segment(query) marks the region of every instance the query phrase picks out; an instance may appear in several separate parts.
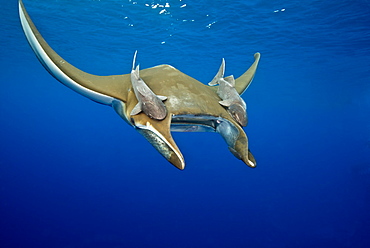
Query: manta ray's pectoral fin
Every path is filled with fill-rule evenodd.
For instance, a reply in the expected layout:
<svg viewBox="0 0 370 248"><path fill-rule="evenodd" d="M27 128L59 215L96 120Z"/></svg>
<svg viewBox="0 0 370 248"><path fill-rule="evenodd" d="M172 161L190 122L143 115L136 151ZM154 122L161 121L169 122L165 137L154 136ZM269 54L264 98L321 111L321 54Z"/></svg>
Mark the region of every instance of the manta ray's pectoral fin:
<svg viewBox="0 0 370 248"><path fill-rule="evenodd" d="M80 94L96 102L103 104L112 106L113 103L117 103L118 100L125 104L128 89L131 87L130 79L129 75L98 76L82 71L70 64L55 52L44 39L32 21L25 8L22 1L19 0L19 14L22 27L25 35L36 56L49 73L63 84Z"/></svg>
<svg viewBox="0 0 370 248"><path fill-rule="evenodd" d="M238 78L235 81L235 88L239 94L240 95L242 95L249 86L251 83L255 75L256 71L260 58L260 53L255 53L254 56L255 60L254 62L247 71Z"/></svg>

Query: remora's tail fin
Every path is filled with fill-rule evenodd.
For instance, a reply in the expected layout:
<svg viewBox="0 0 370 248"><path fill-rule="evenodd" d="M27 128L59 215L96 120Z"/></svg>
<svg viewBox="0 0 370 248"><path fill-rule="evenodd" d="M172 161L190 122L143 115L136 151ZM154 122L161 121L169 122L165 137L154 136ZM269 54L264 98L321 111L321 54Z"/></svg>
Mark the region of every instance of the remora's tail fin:
<svg viewBox="0 0 370 248"><path fill-rule="evenodd" d="M208 85L213 86L219 84L219 82L218 84L219 79L224 77L225 65L225 61L223 57L221 65L218 72L217 73L213 79L209 84L208 82Z"/></svg>
<svg viewBox="0 0 370 248"><path fill-rule="evenodd" d="M137 53L137 49L134 54L132 65L132 70L135 70L136 59Z"/></svg>

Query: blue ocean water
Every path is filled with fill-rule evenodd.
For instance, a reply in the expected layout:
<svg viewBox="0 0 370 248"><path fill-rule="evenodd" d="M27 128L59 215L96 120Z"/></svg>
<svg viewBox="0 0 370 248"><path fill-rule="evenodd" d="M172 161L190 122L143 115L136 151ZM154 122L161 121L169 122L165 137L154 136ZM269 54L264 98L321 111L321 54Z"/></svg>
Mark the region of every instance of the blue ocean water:
<svg viewBox="0 0 370 248"><path fill-rule="evenodd" d="M17 0L3 0L1 9L0 112L0 247L110 248L127 247L321 247L370 247L370 0L311 1L173 0L162 1L102 0L52 0L24 1L27 10L46 41L65 59L82 70L99 75L125 74L130 72L133 53L138 50L138 61L143 69L161 64L169 64L204 83L210 82L224 57L226 61L226 74L241 75L253 61L253 54L258 51L262 55L255 79L243 96L248 105L249 123L245 130L249 138L249 145L259 165L253 170L232 156L220 135L212 133L172 133L185 157L187 167L181 172L167 162L142 136L124 122L111 108L97 104L75 93L55 80L39 63L28 44L19 23Z"/></svg>

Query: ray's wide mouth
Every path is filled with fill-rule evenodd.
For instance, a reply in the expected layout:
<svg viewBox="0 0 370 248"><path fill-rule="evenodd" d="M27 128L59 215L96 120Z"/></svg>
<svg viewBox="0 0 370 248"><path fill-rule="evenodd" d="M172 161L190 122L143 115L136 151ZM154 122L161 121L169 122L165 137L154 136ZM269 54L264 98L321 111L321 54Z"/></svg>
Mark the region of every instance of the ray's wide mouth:
<svg viewBox="0 0 370 248"><path fill-rule="evenodd" d="M239 131L237 127L231 122L221 117L204 115L176 115L172 117L171 126L171 131L176 132L216 132L220 133L225 140L229 147L234 147L235 143L239 136Z"/></svg>

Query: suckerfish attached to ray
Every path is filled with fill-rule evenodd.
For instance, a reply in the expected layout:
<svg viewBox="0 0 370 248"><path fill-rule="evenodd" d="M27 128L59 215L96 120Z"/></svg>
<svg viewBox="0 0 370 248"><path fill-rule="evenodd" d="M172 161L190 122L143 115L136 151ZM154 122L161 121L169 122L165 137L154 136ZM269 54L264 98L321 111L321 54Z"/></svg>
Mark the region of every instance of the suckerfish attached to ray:
<svg viewBox="0 0 370 248"><path fill-rule="evenodd" d="M227 107L227 110L234 119L242 126L246 126L248 121L247 116L246 108L247 108L245 101L241 98L239 94L235 88L235 80L233 75L224 78L225 65L225 61L226 60L222 59L222 63L219 70L214 78L209 84L211 86L219 85L217 93L222 100L218 102L223 106Z"/></svg>
<svg viewBox="0 0 370 248"><path fill-rule="evenodd" d="M138 64L135 70L135 66L137 51L135 51L132 68L131 75L131 81L134 92L138 102L129 115L136 115L143 111L148 117L158 120L163 120L167 114L167 110L165 106L162 101L164 101L168 98L164 96L156 96L153 92L140 77L139 72L139 66Z"/></svg>

